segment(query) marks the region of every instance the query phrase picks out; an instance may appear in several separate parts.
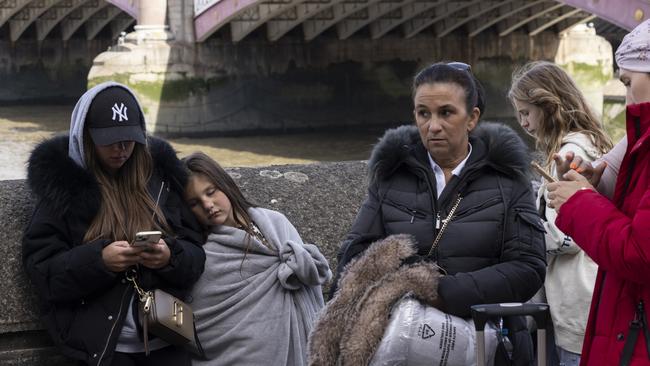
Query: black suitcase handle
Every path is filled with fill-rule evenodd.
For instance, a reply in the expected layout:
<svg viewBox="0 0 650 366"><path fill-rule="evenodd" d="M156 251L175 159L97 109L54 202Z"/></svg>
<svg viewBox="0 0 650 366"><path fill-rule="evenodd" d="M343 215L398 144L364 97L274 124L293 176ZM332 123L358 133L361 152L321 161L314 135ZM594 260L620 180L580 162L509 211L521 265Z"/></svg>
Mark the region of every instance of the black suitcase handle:
<svg viewBox="0 0 650 366"><path fill-rule="evenodd" d="M538 350L538 365L546 365L546 331L547 325L550 320L549 309L549 305L544 303L502 303L498 304L484 304L471 306L471 312L477 334L477 366L484 366L486 361L485 354L485 345L484 332L486 323L490 318L508 316L521 316L528 315L533 317L537 325L538 330L537 334Z"/></svg>
<svg viewBox="0 0 650 366"><path fill-rule="evenodd" d="M530 315L535 319L538 329L546 329L548 320L548 312L549 306L544 303L502 303L498 304L484 304L471 306L472 317L474 320L476 331L483 331L488 320L493 317L514 316Z"/></svg>

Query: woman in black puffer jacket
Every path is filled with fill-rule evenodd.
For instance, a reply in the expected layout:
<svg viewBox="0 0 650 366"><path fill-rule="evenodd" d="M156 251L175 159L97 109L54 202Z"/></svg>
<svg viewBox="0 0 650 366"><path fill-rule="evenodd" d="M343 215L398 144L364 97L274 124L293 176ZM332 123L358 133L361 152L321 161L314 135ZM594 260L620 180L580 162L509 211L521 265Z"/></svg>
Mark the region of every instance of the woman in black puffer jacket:
<svg viewBox="0 0 650 366"><path fill-rule="evenodd" d="M92 88L81 97L73 112L69 136L58 136L44 142L35 148L29 159L28 182L38 201L23 239L23 258L25 269L39 297L43 322L54 342L63 354L91 365L190 365L189 352L153 336L145 346L137 311L139 298L127 276L136 276L138 284L145 290L162 289L183 300L203 271L205 259L199 225L182 198L187 174L171 146L166 142L146 135L144 116L133 92L123 85L107 81ZM156 243L141 247L130 245L138 231L160 230L166 235Z"/></svg>
<svg viewBox="0 0 650 366"><path fill-rule="evenodd" d="M536 212L528 175L529 154L522 140L509 127L479 121L484 106L480 84L471 73L469 66L461 63L438 63L423 69L415 78L413 86L416 124L389 130L375 147L369 161L370 183L367 197L339 253L338 276L351 260L363 252L375 241L393 234L406 233L414 236L419 256L435 261L445 272L436 289L443 303L442 310L454 315L466 318L470 316L470 306L483 303L524 302L531 298L542 285L545 273L543 228ZM533 361L532 343L523 318L518 317L505 320L515 348L513 359L515 365L526 365ZM432 248L434 239L444 223L450 220L437 246ZM447 216L457 206L451 218Z"/></svg>

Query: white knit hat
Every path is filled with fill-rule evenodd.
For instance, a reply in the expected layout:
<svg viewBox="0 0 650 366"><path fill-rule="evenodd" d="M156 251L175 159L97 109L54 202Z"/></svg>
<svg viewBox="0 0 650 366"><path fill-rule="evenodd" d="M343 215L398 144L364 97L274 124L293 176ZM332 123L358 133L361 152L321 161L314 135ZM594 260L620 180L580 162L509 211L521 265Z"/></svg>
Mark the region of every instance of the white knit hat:
<svg viewBox="0 0 650 366"><path fill-rule="evenodd" d="M616 62L619 67L632 71L639 72L650 72L650 18L636 27L624 37L622 42L615 53Z"/></svg>

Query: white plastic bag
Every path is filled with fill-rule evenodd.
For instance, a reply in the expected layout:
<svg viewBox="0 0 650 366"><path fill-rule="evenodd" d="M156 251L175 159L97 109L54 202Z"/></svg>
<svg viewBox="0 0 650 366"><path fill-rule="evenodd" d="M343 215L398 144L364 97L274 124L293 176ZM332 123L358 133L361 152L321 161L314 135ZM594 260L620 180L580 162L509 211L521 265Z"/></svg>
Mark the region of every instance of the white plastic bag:
<svg viewBox="0 0 650 366"><path fill-rule="evenodd" d="M435 308L423 304L411 297L404 297L394 306L390 320L383 337L370 363L371 366L395 366L400 365L417 366L421 365L450 366L467 366L476 365L476 334L473 321L447 314ZM493 365L497 344L497 330L489 321L485 328L486 358L488 365Z"/></svg>

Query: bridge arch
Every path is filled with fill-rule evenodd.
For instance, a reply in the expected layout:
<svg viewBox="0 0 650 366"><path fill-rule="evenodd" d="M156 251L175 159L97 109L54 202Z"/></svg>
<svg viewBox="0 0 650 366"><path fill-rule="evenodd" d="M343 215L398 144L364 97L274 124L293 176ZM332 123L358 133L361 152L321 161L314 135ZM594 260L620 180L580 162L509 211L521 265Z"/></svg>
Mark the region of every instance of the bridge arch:
<svg viewBox="0 0 650 366"><path fill-rule="evenodd" d="M138 15L137 0L0 0L0 28L8 27L9 38L10 42L18 42L30 27L35 27L36 41L43 41L49 36L55 27L60 26L61 30L60 35L61 39L65 41L69 40L73 34L85 25L88 40L92 39L105 27L111 23L111 32L113 36L124 30L133 24Z"/></svg>
<svg viewBox="0 0 650 366"><path fill-rule="evenodd" d="M242 41L258 28L266 26L266 39L271 42L276 42L296 27L301 26L304 40L311 41L328 29L335 27L337 37L342 40L352 37L366 28L371 39L378 39L399 29L404 38L411 38L429 29L438 39L455 32L460 32L471 38L485 32L496 32L499 37L504 37L514 32L521 32L534 36L545 30L552 29L558 32L585 20L592 20L599 16L606 20L616 19L613 23L628 30L650 15L650 2L638 0L623 0L624 5L611 7L613 0L595 2L591 0L444 0L422 1L418 0L194 0L196 42L203 42L225 27L229 27L230 40L235 43Z"/></svg>

